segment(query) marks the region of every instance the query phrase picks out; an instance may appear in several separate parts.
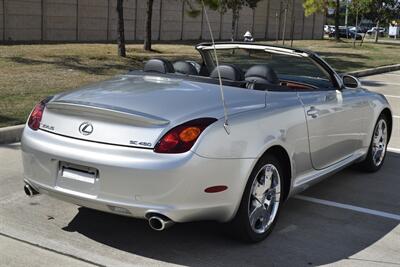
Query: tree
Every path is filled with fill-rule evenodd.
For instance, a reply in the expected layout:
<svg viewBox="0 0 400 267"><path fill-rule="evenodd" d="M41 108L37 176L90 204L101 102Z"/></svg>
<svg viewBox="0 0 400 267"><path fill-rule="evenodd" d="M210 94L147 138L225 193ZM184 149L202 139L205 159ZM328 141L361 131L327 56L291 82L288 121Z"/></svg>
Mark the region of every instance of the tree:
<svg viewBox="0 0 400 267"><path fill-rule="evenodd" d="M352 0L348 6L350 14L355 16L355 20L356 32L357 34L357 30L359 19L359 15L364 16L364 15L367 11L366 1L364 0ZM355 47L356 39L356 35L353 40L353 47ZM363 37L361 42L360 45L360 47L363 43L366 33L364 33L364 37Z"/></svg>
<svg viewBox="0 0 400 267"><path fill-rule="evenodd" d="M154 0L147 0L146 15L145 31L144 46L144 50L150 51L151 50L152 40L152 16L153 6ZM187 4L188 9L187 13L191 16L195 16L199 15L201 11L195 7L191 1L189 0L180 0L184 3ZM204 2L204 5L209 7L214 10L218 8L219 4L219 0L197 0L198 3L203 4Z"/></svg>
<svg viewBox="0 0 400 267"><path fill-rule="evenodd" d="M340 0L304 0L303 7L305 10L305 15L308 16L318 12L324 12L326 15L329 8L335 7L335 37L336 41L340 40L339 32L340 12Z"/></svg>
<svg viewBox="0 0 400 267"><path fill-rule="evenodd" d="M400 7L400 2L397 0L358 0L362 2L363 8L366 12L365 17L372 20L376 24L377 30L375 34L375 41L377 44L379 36L379 32L378 27L383 23L389 23L389 21L396 17L396 14L398 14Z"/></svg>
<svg viewBox="0 0 400 267"><path fill-rule="evenodd" d="M219 9L222 14L226 13L229 10L233 11L232 12L231 34L231 41L234 41L235 37L235 31L236 27L239 17L239 13L241 9L245 6L247 6L253 9L256 8L257 5L260 0L220 0L219 5Z"/></svg>
<svg viewBox="0 0 400 267"><path fill-rule="evenodd" d="M123 0L117 0L117 4L118 22L118 37L117 41L118 45L118 55L122 57L126 57L125 39L124 30L124 25L123 6Z"/></svg>
<svg viewBox="0 0 400 267"><path fill-rule="evenodd" d="M340 0L336 0L335 11L335 39L337 42L340 41L339 25L340 15ZM347 29L346 30L347 32Z"/></svg>
<svg viewBox="0 0 400 267"><path fill-rule="evenodd" d="M147 0L146 16L145 31L144 46L144 50L150 51L151 50L152 40L152 18L153 4L153 0Z"/></svg>

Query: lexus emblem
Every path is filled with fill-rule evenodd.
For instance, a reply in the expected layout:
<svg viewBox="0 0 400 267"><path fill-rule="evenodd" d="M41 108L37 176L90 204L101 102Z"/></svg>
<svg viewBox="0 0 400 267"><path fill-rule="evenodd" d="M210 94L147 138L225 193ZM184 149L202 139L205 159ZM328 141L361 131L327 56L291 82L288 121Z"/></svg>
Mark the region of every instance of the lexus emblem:
<svg viewBox="0 0 400 267"><path fill-rule="evenodd" d="M83 122L79 127L79 131L81 134L86 136L91 134L93 131L93 125L91 123L87 122Z"/></svg>

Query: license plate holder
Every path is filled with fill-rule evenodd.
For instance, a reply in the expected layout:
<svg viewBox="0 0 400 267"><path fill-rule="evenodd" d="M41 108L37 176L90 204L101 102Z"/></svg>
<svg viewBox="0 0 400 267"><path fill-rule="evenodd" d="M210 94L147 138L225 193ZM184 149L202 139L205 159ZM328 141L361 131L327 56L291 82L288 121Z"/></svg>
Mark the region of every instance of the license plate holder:
<svg viewBox="0 0 400 267"><path fill-rule="evenodd" d="M92 167L86 166L65 162L60 162L59 166L58 175L56 183L56 186L60 188L70 190L79 193L83 194L96 195L98 191L99 172L98 169Z"/></svg>

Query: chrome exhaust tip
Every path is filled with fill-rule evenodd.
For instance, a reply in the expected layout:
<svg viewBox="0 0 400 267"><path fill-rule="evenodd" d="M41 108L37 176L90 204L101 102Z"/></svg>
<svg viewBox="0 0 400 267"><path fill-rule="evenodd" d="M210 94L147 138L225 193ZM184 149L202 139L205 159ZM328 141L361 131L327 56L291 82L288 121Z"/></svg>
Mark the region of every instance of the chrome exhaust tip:
<svg viewBox="0 0 400 267"><path fill-rule="evenodd" d="M32 197L39 194L40 193L33 188L33 187L28 184L25 184L24 187L24 191L27 196Z"/></svg>
<svg viewBox="0 0 400 267"><path fill-rule="evenodd" d="M158 231L162 231L170 227L174 224L174 222L168 218L164 216L152 215L148 220L149 225L153 230Z"/></svg>

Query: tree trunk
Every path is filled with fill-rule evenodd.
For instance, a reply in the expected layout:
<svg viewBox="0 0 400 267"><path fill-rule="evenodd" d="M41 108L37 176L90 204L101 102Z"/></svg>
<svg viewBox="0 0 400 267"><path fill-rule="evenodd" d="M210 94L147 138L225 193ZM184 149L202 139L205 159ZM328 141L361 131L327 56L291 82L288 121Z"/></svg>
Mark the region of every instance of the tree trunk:
<svg viewBox="0 0 400 267"><path fill-rule="evenodd" d="M238 17L239 10L235 8L233 8L232 11L232 21L231 28L232 26L231 31L231 41L234 42L235 38L236 25Z"/></svg>
<svg viewBox="0 0 400 267"><path fill-rule="evenodd" d="M376 26L375 41L375 43L378 43L379 33L379 23L380 25L379 21L377 21Z"/></svg>
<svg viewBox="0 0 400 267"><path fill-rule="evenodd" d="M336 0L336 4L335 19L335 40L338 41L340 40L339 29L340 10L340 0Z"/></svg>
<svg viewBox="0 0 400 267"><path fill-rule="evenodd" d="M356 29L355 31L355 35L353 39L353 48L355 48L356 41L358 32L358 8L356 11L356 21L355 25Z"/></svg>
<svg viewBox="0 0 400 267"><path fill-rule="evenodd" d="M144 50L151 51L152 39L152 18L153 4L153 0L147 0L146 22L145 27L144 49Z"/></svg>
<svg viewBox="0 0 400 267"><path fill-rule="evenodd" d="M117 4L118 22L118 37L117 41L118 45L118 55L122 57L126 57L125 39L124 32L124 26L123 7L123 0L117 0Z"/></svg>

